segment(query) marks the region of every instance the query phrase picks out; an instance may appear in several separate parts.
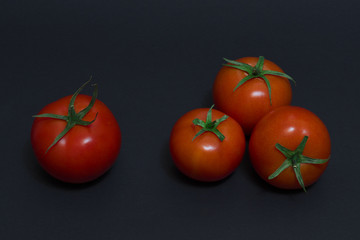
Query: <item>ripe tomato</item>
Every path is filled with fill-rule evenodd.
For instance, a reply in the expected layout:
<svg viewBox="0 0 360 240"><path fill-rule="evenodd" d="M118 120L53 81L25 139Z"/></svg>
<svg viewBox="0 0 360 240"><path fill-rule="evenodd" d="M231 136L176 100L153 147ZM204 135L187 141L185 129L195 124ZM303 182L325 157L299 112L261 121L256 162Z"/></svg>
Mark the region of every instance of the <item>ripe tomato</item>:
<svg viewBox="0 0 360 240"><path fill-rule="evenodd" d="M252 164L259 176L267 182L279 188L286 189L294 189L303 188L306 192L305 187L310 185L317 181L327 167L330 154L331 145L329 133L323 122L313 113L303 108L292 106L283 106L272 111L259 121L252 133L249 143L249 152Z"/></svg>
<svg viewBox="0 0 360 240"><path fill-rule="evenodd" d="M121 138L121 133L117 121L111 112L104 103L99 100L95 100L96 96L92 98L86 95L77 95L82 88L72 96L67 96L45 106L36 117L32 125L31 138L32 146L35 154L41 166L51 175L56 178L65 182L76 183L84 183L96 179L107 171L113 164L120 150ZM76 125L74 123L70 123L64 119L72 115L73 122L78 121ZM80 113L84 115L83 118L75 119ZM88 112L84 111L87 107ZM68 132L64 131L66 128Z"/></svg>
<svg viewBox="0 0 360 240"><path fill-rule="evenodd" d="M203 108L192 110L181 117L175 124L172 130L170 140L170 149L173 160L178 169L187 176L196 180L209 182L220 180L230 175L241 162L245 149L245 137L241 127L235 120L230 117L226 116L222 112L215 110L211 108Z"/></svg>
<svg viewBox="0 0 360 240"><path fill-rule="evenodd" d="M220 69L216 77L213 87L213 96L215 105L222 111L232 117L240 123L246 135L250 135L253 128L260 119L269 112L277 107L290 104L292 97L292 90L288 79L294 81L291 77L285 74L281 68L274 63L261 57L245 57L233 61L225 59L228 63Z"/></svg>

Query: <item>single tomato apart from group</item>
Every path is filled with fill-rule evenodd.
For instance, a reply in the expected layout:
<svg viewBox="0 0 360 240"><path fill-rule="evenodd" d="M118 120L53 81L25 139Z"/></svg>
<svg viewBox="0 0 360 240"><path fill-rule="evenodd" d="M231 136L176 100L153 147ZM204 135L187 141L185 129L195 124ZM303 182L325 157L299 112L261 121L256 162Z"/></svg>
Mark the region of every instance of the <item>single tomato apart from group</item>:
<svg viewBox="0 0 360 240"><path fill-rule="evenodd" d="M199 181L210 182L217 181L226 178L237 168L241 161L245 150L245 137L242 128L235 120L221 112L212 108L201 108L193 110L183 115L175 124L172 130L170 138L170 151L174 162L176 166L182 173L191 178Z"/></svg>
<svg viewBox="0 0 360 240"><path fill-rule="evenodd" d="M47 105L36 115L32 126L31 137L31 141L34 152L41 166L52 176L62 181L72 183L84 183L94 180L104 174L114 163L120 150L121 140L121 132L118 124L114 116L108 107L104 103L97 99L97 86L95 85L94 91L92 97L86 95L78 94L89 81L88 81L72 96L67 96Z"/></svg>

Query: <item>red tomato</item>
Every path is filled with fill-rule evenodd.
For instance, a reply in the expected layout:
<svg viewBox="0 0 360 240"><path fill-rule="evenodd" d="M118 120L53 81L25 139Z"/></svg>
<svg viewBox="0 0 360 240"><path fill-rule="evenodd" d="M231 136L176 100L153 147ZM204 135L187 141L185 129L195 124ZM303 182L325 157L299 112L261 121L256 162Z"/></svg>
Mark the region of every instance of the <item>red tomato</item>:
<svg viewBox="0 0 360 240"><path fill-rule="evenodd" d="M292 92L288 78L294 80L289 76L284 74L282 69L274 63L261 57L245 57L234 61L226 60L230 64L225 64L218 73L213 86L213 92L214 102L218 109L232 117L240 123L246 135L250 135L253 128L260 119L269 112L277 107L291 104ZM238 66L239 62L244 64Z"/></svg>
<svg viewBox="0 0 360 240"><path fill-rule="evenodd" d="M83 118L82 121L94 121L87 125L75 125L54 145L49 149L55 138L66 128L67 122L63 120L45 117L38 117L34 120L31 133L31 140L34 152L41 166L51 175L56 178L65 182L76 183L82 183L94 180L106 172L113 164L120 150L121 138L121 133L117 121L111 112L103 102L96 100L93 106ZM68 115L69 104L71 100L72 96L67 96L47 105L41 110L39 114L50 113L64 116ZM88 106L92 97L85 95L78 95L74 104L74 108L76 113Z"/></svg>
<svg viewBox="0 0 360 240"><path fill-rule="evenodd" d="M284 106L274 110L261 119L254 129L250 138L249 147L249 152L252 164L259 176L267 182L274 186L284 189L293 189L304 188L312 184L317 181L327 167L330 154L331 146L330 137L327 129L323 122L313 113L303 108L292 106Z"/></svg>
<svg viewBox="0 0 360 240"><path fill-rule="evenodd" d="M180 171L189 177L196 180L208 182L221 180L231 174L241 162L245 149L245 137L241 127L235 120L230 117L224 116L225 113L207 108L199 108L191 111L182 116L176 123L172 130L170 140L170 151L175 164ZM206 131L207 128L215 130L215 133L210 131Z"/></svg>

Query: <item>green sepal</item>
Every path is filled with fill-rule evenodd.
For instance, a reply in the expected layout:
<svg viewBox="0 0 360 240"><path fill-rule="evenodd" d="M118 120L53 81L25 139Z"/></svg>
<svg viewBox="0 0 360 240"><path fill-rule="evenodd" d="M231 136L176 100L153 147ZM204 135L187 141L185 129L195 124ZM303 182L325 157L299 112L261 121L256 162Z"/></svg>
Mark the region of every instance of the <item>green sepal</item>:
<svg viewBox="0 0 360 240"><path fill-rule="evenodd" d="M195 138L199 136L205 132L207 131L203 128L204 129L202 129L198 132L197 133L193 138L192 140L193 142ZM195 124L195 123L194 122L194 124Z"/></svg>
<svg viewBox="0 0 360 240"><path fill-rule="evenodd" d="M66 135L67 131L68 133L72 127L76 125L70 124L68 123L63 131L58 135L57 136L52 143L47 149L45 153L45 154L59 141L60 141L61 138Z"/></svg>
<svg viewBox="0 0 360 240"><path fill-rule="evenodd" d="M299 163L295 165L293 165L293 169L295 173L297 180L299 183L299 184L302 188L304 192L306 192L305 183L304 185L303 179L301 173L300 167L300 163Z"/></svg>
<svg viewBox="0 0 360 240"><path fill-rule="evenodd" d="M249 66L251 69L248 68L248 67L240 65L224 64L222 65L225 66L234 68L248 72L250 75L252 71L252 68L249 64Z"/></svg>
<svg viewBox="0 0 360 240"><path fill-rule="evenodd" d="M266 75L261 75L260 77L264 80L267 86L268 90L269 97L270 101L270 105L272 105L271 90L270 82L269 81L265 76Z"/></svg>
<svg viewBox="0 0 360 240"><path fill-rule="evenodd" d="M192 141L199 136L204 133L208 131L213 133L218 137L220 141L222 141L226 138L225 137L217 128L221 122L225 121L228 117L229 116L225 115L219 119L217 119L214 121L212 121L212 110L214 106L215 105L212 105L207 114L206 122L197 118L193 120L193 124L199 126L203 128L198 132L196 134L193 138Z"/></svg>
<svg viewBox="0 0 360 240"><path fill-rule="evenodd" d="M270 105L272 105L271 90L271 86L269 81L266 77L265 75L273 75L286 78L289 79L296 85L296 83L294 79L290 76L284 73L270 70L263 70L263 67L265 59L263 56L259 56L259 59L255 66L253 67L248 64L232 60L226 59L228 58L223 58L227 63L222 65L240 70L245 71L248 75L241 80L235 87L233 90L234 91L237 89L246 82L254 78L262 78L266 83L268 89L269 95Z"/></svg>
<svg viewBox="0 0 360 240"><path fill-rule="evenodd" d="M285 73L281 72L274 71L270 70L263 70L263 75L273 75L282 77L286 78L290 80L294 83L295 86L296 84L296 82L292 77Z"/></svg>
<svg viewBox="0 0 360 240"><path fill-rule="evenodd" d="M91 110L91 109L95 103L96 100L98 95L98 88L96 84L93 84L94 88L93 94L90 102L89 105L78 113L75 112L75 110L74 106L76 98L86 85L91 81L92 77L90 77L90 79L86 82L73 94L69 104L68 111L68 116L65 116L56 114L46 113L37 115L33 115L33 117L48 118L50 118L62 120L66 121L67 123L63 131L56 137L52 143L47 149L45 153L45 154L58 142L76 125L87 126L91 124L97 119L98 114L97 112L95 118L91 121L85 121L81 119Z"/></svg>
<svg viewBox="0 0 360 240"><path fill-rule="evenodd" d="M244 63L232 60L226 59L228 58L223 58L227 63L231 63L229 64L222 64L225 66L233 67L238 69L241 70L245 71L249 74L252 73L253 69L253 67L251 65Z"/></svg>
<svg viewBox="0 0 360 240"><path fill-rule="evenodd" d="M69 104L69 111L71 107L74 107L74 105L76 98L78 95L88 83L92 80L92 76L90 76L90 79L86 82L73 94Z"/></svg>
<svg viewBox="0 0 360 240"><path fill-rule="evenodd" d="M93 84L94 88L93 94L90 102L89 105L78 113L78 117L81 119L89 112L95 103L96 100L98 95L98 88L97 84Z"/></svg>
<svg viewBox="0 0 360 240"><path fill-rule="evenodd" d="M328 162L329 159L315 159L308 157L304 156L301 156L302 159L301 160L302 163L313 164L322 164Z"/></svg>
<svg viewBox="0 0 360 240"><path fill-rule="evenodd" d="M286 148L278 143L274 146L287 158L289 158L293 156L293 151Z"/></svg>
<svg viewBox="0 0 360 240"><path fill-rule="evenodd" d="M301 173L301 165L304 164L323 164L327 162L328 162L329 158L327 159L316 159L305 156L303 154L304 149L306 144L309 137L308 136L304 136L301 142L295 150L290 150L283 146L278 143L274 146L287 158L285 160L279 168L274 171L268 178L270 180L275 178L279 175L286 169L289 167L292 167L294 171L296 177L299 184L306 193L306 190Z"/></svg>
<svg viewBox="0 0 360 240"><path fill-rule="evenodd" d="M255 76L249 75L245 77L236 85L236 87L232 90L235 91L236 91L237 87L238 88L243 84L249 80L256 77L253 77Z"/></svg>
<svg viewBox="0 0 360 240"><path fill-rule="evenodd" d="M291 166L291 163L289 159L286 159L278 169L267 178L270 180L276 177L283 171L287 168Z"/></svg>
<svg viewBox="0 0 360 240"><path fill-rule="evenodd" d="M50 118L58 119L67 121L68 119L68 117L66 116L54 114L50 114L46 113L45 114L33 115L33 117L37 117Z"/></svg>
<svg viewBox="0 0 360 240"><path fill-rule="evenodd" d="M254 68L253 73L255 75L262 75L261 72L262 74L264 62L264 58L263 56L259 56L259 59L257 63Z"/></svg>
<svg viewBox="0 0 360 240"><path fill-rule="evenodd" d="M78 120L77 123L77 125L87 126L93 123L97 118L98 114L97 112L93 120L89 121Z"/></svg>

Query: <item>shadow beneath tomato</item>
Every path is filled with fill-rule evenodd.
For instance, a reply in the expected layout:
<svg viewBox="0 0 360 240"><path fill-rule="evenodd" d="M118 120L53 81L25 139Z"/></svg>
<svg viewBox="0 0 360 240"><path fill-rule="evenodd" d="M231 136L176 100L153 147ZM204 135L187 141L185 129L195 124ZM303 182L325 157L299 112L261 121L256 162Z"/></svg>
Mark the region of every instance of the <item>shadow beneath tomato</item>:
<svg viewBox="0 0 360 240"><path fill-rule="evenodd" d="M247 149L244 155L243 160L240 166L239 173L244 175L248 178L252 180L252 182L264 191L269 192L280 194L289 195L300 194L304 194L304 191L301 189L290 190L282 189L277 188L261 179L256 172L252 166L248 151ZM312 187L310 186L306 188L308 190Z"/></svg>
<svg viewBox="0 0 360 240"><path fill-rule="evenodd" d="M95 185L100 182L107 176L111 169L103 175L97 179L93 181L85 183L75 184L63 182L53 177L44 170L39 164L32 149L30 141L26 142L23 153L24 157L23 158L24 164L27 169L32 177L37 181L49 186L61 189L74 190L80 189L84 189Z"/></svg>
<svg viewBox="0 0 360 240"><path fill-rule="evenodd" d="M174 164L170 153L169 142L166 142L163 148L162 155L160 158L162 167L169 177L179 183L193 186L198 187L212 187L220 185L228 179L231 178L232 174L231 174L227 177L221 180L214 182L203 182L192 179L180 172Z"/></svg>

